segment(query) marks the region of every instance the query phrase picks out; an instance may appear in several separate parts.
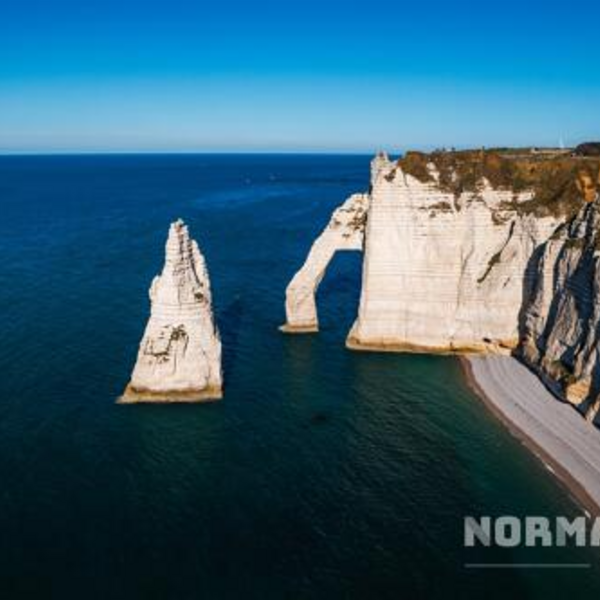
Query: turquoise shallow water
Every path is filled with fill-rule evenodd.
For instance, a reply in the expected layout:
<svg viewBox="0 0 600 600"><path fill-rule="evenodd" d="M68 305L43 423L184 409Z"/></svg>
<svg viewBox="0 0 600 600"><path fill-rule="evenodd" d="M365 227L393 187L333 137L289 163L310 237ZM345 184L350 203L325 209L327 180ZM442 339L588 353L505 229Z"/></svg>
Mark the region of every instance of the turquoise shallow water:
<svg viewBox="0 0 600 600"><path fill-rule="evenodd" d="M368 157L262 156L0 157L0 320L3 335L0 350L0 593L2 598L176 599L365 598L536 598L589 597L600 590L600 559L595 550L463 550L462 527L464 515L577 515L579 509L543 466L491 416L464 384L458 363L450 358L349 352L343 343L357 308L361 266L359 254L337 256L318 293L322 330L318 336L284 336L276 329L283 321L284 289L331 212L348 194L367 188ZM126 384L148 313L147 287L161 267L168 222L183 216L207 257L224 348L225 401L201 406L118 406L113 403ZM464 562L585 561L592 565L584 571L469 571Z"/></svg>

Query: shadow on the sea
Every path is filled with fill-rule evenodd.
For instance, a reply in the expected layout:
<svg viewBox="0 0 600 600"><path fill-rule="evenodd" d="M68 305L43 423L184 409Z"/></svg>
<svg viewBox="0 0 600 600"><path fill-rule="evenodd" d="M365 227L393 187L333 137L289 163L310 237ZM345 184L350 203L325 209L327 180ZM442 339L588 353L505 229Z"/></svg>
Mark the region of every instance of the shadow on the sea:
<svg viewBox="0 0 600 600"><path fill-rule="evenodd" d="M218 325L220 332L222 344L223 359L222 361L224 373L231 372L234 368L237 357L237 350L239 334L245 308L242 297L238 295L222 312L219 319Z"/></svg>
<svg viewBox="0 0 600 600"><path fill-rule="evenodd" d="M327 424L331 419L331 415L327 412L321 411L317 411L312 414L307 422L305 423L305 427L319 426L320 425Z"/></svg>

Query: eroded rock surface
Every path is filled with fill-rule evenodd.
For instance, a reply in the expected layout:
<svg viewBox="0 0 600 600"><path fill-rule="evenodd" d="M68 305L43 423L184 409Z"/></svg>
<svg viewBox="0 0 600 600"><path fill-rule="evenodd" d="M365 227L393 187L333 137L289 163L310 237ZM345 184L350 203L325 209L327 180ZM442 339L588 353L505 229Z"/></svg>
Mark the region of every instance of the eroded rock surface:
<svg viewBox="0 0 600 600"><path fill-rule="evenodd" d="M536 284L531 298L524 308L522 341L520 352L525 361L537 371L548 385L560 396L576 406L587 416L588 420L594 420L600 406L600 267L600 207L597 199L588 194L585 198L589 201L572 220L557 230L544 246L541 255L534 265Z"/></svg>
<svg viewBox="0 0 600 600"><path fill-rule="evenodd" d="M335 210L327 226L312 246L304 264L291 281L286 290L286 324L281 327L282 331L289 333L318 332L318 320L315 299L316 291L334 254L341 250L362 250L369 200L367 194L356 194L347 199L343 204Z"/></svg>
<svg viewBox="0 0 600 600"><path fill-rule="evenodd" d="M506 350L514 347L518 340L518 316L524 291L523 273L535 248L548 238L561 219L554 214L538 215L520 208L531 204L535 194L530 190L495 189L482 174L469 189L460 193L450 171L427 159L417 165L410 163L412 175L405 171L406 164L391 161L382 152L371 162L371 192L352 197L334 213L329 225L314 244L304 265L289 285L286 294L286 331L317 331L318 325L315 292L335 251L339 249L364 249L362 288L358 317L348 337L348 344L351 348L440 352ZM347 226L357 222L361 224L360 228Z"/></svg>
<svg viewBox="0 0 600 600"><path fill-rule="evenodd" d="M153 280L150 290L151 314L140 347L131 380L119 401L124 403L145 402L195 402L222 398L221 342L213 317L210 283L205 261L195 241L190 238L187 226L180 219L171 225L165 250L166 256L162 273Z"/></svg>
<svg viewBox="0 0 600 600"><path fill-rule="evenodd" d="M287 330L316 331L317 319L314 293L335 250L345 248L364 249L361 296L358 316L348 336L346 345L355 349L443 353L516 353L529 364L555 393L578 407L592 421L600 410L600 199L600 160L559 151L519 150L408 153L396 162L381 153L371 163L370 193L353 197L334 213L331 223L315 243L306 262L286 290ZM365 229L347 230L356 209ZM340 225L339 211L349 215Z"/></svg>
<svg viewBox="0 0 600 600"><path fill-rule="evenodd" d="M538 217L520 212L519 207L532 200L532 193L493 188L483 177L474 190L458 194L443 190L434 164L427 165L429 181L423 182L402 170L400 165L389 162L387 170L378 166L372 186L366 232L362 290L358 317L348 338L348 346L355 348L437 352L476 351L497 351L513 348L518 342L518 316L523 297L524 275L529 260L536 247L548 238L559 222L554 216Z"/></svg>

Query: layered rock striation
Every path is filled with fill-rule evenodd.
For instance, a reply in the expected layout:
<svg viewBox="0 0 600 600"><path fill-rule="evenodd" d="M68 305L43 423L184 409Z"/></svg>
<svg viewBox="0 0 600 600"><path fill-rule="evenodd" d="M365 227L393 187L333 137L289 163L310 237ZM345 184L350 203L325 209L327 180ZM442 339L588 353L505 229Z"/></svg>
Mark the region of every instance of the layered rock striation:
<svg viewBox="0 0 600 600"><path fill-rule="evenodd" d="M206 264L196 242L190 238L187 226L179 219L170 227L165 250L166 256L162 273L153 280L150 290L151 314L139 348L137 359L129 384L119 401L123 403L148 402L196 402L222 398L221 342L213 317L211 290Z"/></svg>
<svg viewBox="0 0 600 600"><path fill-rule="evenodd" d="M537 218L518 209L532 200L532 191L516 193L508 189L494 189L486 178L482 178L474 189L459 193L444 189L440 183L440 174L433 164L427 165L430 180L422 181L390 162L387 169L377 168L372 187L366 234L362 289L358 317L348 337L348 346L355 348L434 352L483 351L514 348L518 340L518 318L523 292L525 268L535 248L549 236L557 225L557 219L552 216Z"/></svg>
<svg viewBox="0 0 600 600"><path fill-rule="evenodd" d="M600 406L600 208L596 192L587 194L587 202L574 218L556 230L531 265L535 284L530 297L523 307L522 336L519 354L541 377L556 394L578 407L590 421L594 421Z"/></svg>
<svg viewBox="0 0 600 600"><path fill-rule="evenodd" d="M336 249L364 249L361 295L357 318L348 336L347 345L354 349L445 353L514 353L535 370L556 394L579 407L593 421L600 408L600 255L599 160L557 151L469 151L463 152L409 153L397 162L380 153L372 162L370 193L352 197L337 212L313 246L304 265L288 286L286 297L287 331L316 331L318 324L314 293ZM362 228L348 228L356 210ZM340 211L350 217L339 222Z"/></svg>
<svg viewBox="0 0 600 600"><path fill-rule="evenodd" d="M460 189L454 172L426 158L418 164L413 160L393 162L383 153L372 160L370 193L352 197L334 213L329 225L313 245L305 263L286 290L286 331L317 331L318 321L314 293L334 252L339 249L364 249L362 287L358 317L346 341L350 347L364 349L448 352L500 350L513 348L518 340L518 318L523 292L525 268L535 248L549 236L561 220L554 214L539 215L523 208L534 202L534 192L530 188L516 191L495 181L494 171L490 169L470 178L471 184ZM348 228L348 223L361 223L361 228ZM340 223L340 211L350 217Z"/></svg>

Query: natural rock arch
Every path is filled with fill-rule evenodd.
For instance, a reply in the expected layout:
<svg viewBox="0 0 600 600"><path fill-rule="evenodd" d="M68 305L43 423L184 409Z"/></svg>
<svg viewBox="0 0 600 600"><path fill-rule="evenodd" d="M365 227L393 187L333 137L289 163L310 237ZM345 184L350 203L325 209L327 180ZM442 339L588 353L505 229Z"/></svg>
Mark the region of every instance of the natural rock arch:
<svg viewBox="0 0 600 600"><path fill-rule="evenodd" d="M315 298L316 292L335 253L340 250L363 250L364 234L368 209L369 197L365 194L356 194L347 199L342 205L335 210L327 226L314 243L304 264L293 278L286 290L286 323L280 329L287 333L305 333L318 331L318 318Z"/></svg>

